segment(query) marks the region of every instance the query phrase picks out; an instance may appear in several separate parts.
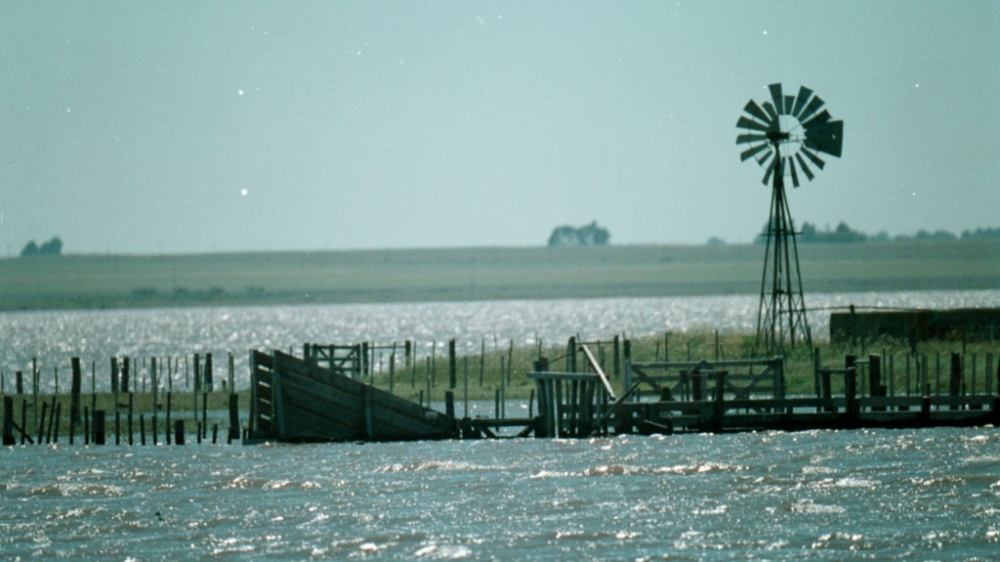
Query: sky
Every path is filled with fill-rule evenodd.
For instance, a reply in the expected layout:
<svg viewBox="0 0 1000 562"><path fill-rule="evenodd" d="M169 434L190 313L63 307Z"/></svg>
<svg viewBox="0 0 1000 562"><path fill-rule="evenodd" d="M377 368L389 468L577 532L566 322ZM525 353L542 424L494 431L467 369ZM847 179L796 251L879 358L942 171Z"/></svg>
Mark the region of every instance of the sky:
<svg viewBox="0 0 1000 562"><path fill-rule="evenodd" d="M15 256L28 241L61 237L64 253L164 254L202 252L544 245L554 227L597 222L611 232L611 244L702 244L714 236L731 243L748 243L767 221L771 192L756 161L740 162L736 123L747 100L769 100L768 84L781 83L788 94L805 85L822 98L833 118L844 121L843 154L787 198L795 221L834 227L841 221L869 234L1000 227L1000 2L853 1L545 2L349 2L345 1L249 2L94 2L0 2L0 253Z"/></svg>

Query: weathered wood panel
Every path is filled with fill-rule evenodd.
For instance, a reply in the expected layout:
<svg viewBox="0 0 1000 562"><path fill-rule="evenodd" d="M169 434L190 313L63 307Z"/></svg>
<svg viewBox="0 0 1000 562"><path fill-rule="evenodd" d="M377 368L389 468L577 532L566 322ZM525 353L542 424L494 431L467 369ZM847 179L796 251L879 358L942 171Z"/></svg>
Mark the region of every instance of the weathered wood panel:
<svg viewBox="0 0 1000 562"><path fill-rule="evenodd" d="M274 397L274 420L270 423L259 423L261 430L255 433L255 438L277 438L292 441L331 440L335 441L358 440L397 440L450 438L455 434L456 426L454 419L315 364L275 351L273 356L255 352L254 384L256 391L257 410L263 413L272 410L268 401Z"/></svg>

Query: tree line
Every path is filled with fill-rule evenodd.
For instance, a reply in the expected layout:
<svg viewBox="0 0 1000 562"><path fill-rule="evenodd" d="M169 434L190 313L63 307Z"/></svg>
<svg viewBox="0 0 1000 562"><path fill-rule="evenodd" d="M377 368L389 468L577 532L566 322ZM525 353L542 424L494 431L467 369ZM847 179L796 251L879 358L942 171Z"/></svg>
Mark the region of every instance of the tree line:
<svg viewBox="0 0 1000 562"><path fill-rule="evenodd" d="M906 234L891 236L884 230L874 235L868 235L852 228L842 221L834 229L826 228L820 231L814 223L804 222L799 232L796 233L798 242L805 243L855 243L871 241L944 240L969 240L1000 239L1000 228L978 228L974 230L965 230L960 235L941 229L934 231L923 229L912 235ZM767 239L767 224L755 238L755 243L765 243ZM709 241L710 245L719 239L714 238Z"/></svg>

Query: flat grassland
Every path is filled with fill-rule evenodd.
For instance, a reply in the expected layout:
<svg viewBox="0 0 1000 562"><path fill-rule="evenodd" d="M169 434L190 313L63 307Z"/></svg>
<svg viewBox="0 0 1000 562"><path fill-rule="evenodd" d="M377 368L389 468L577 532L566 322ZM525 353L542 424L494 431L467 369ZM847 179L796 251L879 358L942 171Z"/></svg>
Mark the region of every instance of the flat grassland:
<svg viewBox="0 0 1000 562"><path fill-rule="evenodd" d="M764 247L759 245L682 246L650 245L567 248L529 247L246 253L146 256L71 255L67 256L0 259L0 310L17 310L360 302L458 301L469 300L752 294L760 292ZM919 241L848 244L801 244L799 250L804 289L807 293L898 290L951 290L1000 288L1000 241Z"/></svg>

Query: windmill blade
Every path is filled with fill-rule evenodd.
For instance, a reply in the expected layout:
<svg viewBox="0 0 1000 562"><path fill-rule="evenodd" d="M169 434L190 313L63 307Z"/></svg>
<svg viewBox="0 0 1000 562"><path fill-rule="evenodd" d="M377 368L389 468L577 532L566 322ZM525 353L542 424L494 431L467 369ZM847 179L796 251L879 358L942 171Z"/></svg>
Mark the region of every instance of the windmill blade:
<svg viewBox="0 0 1000 562"><path fill-rule="evenodd" d="M779 114L784 113L784 101L782 93L782 87L780 83L770 84L769 87L770 91L774 105L774 106Z"/></svg>
<svg viewBox="0 0 1000 562"><path fill-rule="evenodd" d="M741 162L744 161L769 148L768 144L764 143L750 148L744 151L740 154L740 158Z"/></svg>
<svg viewBox="0 0 1000 562"><path fill-rule="evenodd" d="M790 158L786 158L788 165L790 169L794 188L798 188L800 186L798 177L796 172L796 168L793 159L789 157Z"/></svg>
<svg viewBox="0 0 1000 562"><path fill-rule="evenodd" d="M831 121L810 129L806 131L805 139L803 143L805 147L837 157L841 157L843 137L843 121Z"/></svg>
<svg viewBox="0 0 1000 562"><path fill-rule="evenodd" d="M764 142L770 142L766 135L754 134L744 134L742 135L738 135L736 143L739 144L749 143Z"/></svg>
<svg viewBox="0 0 1000 562"><path fill-rule="evenodd" d="M785 95L784 98L784 109L783 114L791 114L795 100L795 96Z"/></svg>
<svg viewBox="0 0 1000 562"><path fill-rule="evenodd" d="M775 108L770 101L765 101L762 105L765 111L772 117L769 123L774 131L778 129L779 117Z"/></svg>
<svg viewBox="0 0 1000 562"><path fill-rule="evenodd" d="M787 182L796 188L815 179L816 171L824 169L826 163L823 155L841 157L843 145L843 122L832 118L830 112L825 109L825 101L808 88L802 85L795 96L785 95L781 83L775 83L768 86L770 98L759 102L749 99L736 125L743 130L737 135L736 144L741 147L740 160L745 161L752 158L764 169L763 182L766 186L773 182L775 189L781 189ZM793 137L790 131L780 130L786 125L794 125L791 121L784 123L780 120L783 115L794 116L798 122L793 130L802 130ZM788 155L782 155L781 147L786 140L799 145L788 144Z"/></svg>
<svg viewBox="0 0 1000 562"><path fill-rule="evenodd" d="M796 152L795 157L797 161L803 172L807 177L809 181L812 181L815 177L808 166L802 158L801 154L797 153Z"/></svg>
<svg viewBox="0 0 1000 562"><path fill-rule="evenodd" d="M804 146L801 148L801 152L805 154L809 159L814 164L821 169L823 169L826 163L816 154L812 152Z"/></svg>
<svg viewBox="0 0 1000 562"><path fill-rule="evenodd" d="M806 120L823 106L825 102L818 96L814 96L803 111L798 117L800 122L805 122Z"/></svg>
<svg viewBox="0 0 1000 562"><path fill-rule="evenodd" d="M801 86L796 100L795 105L791 113L794 117L799 118L800 113L813 93L811 89Z"/></svg>
<svg viewBox="0 0 1000 562"><path fill-rule="evenodd" d="M744 111L748 113L755 118L765 123L770 124L771 119L760 107L755 101L751 100L750 99L744 108Z"/></svg>
<svg viewBox="0 0 1000 562"><path fill-rule="evenodd" d="M763 125L755 121L744 116L741 116L739 119L737 124L738 128L751 129L766 132L770 131L769 125Z"/></svg>

